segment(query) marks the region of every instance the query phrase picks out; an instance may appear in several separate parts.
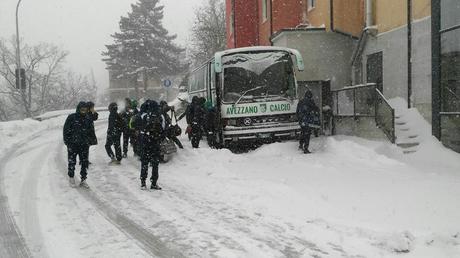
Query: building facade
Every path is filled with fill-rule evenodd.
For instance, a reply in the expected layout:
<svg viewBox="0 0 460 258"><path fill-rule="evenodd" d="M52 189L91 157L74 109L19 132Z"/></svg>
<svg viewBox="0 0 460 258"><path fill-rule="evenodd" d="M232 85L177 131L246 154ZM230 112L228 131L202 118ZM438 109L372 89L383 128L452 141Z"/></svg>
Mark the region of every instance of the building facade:
<svg viewBox="0 0 460 258"><path fill-rule="evenodd" d="M460 91L458 79L459 72L459 31L457 26L460 22L460 1L456 0L256 0L249 1L234 0L227 0L228 48L261 45L272 45L296 48L302 53L306 66L306 70L298 75L302 85L307 85L316 82L328 82L332 90L368 82L376 83L379 89L387 99L402 98L407 102L408 106L417 108L426 120L432 124L433 134L454 150L460 151L459 95ZM432 20L432 16L438 15L436 21ZM439 28L431 30L438 23Z"/></svg>

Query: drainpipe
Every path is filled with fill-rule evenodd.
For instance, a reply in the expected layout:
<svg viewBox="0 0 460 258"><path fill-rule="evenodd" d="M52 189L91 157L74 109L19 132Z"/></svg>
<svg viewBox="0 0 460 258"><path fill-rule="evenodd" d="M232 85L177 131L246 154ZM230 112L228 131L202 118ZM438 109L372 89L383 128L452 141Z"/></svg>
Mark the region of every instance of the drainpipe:
<svg viewBox="0 0 460 258"><path fill-rule="evenodd" d="M273 34L273 10L272 6L273 4L273 0L270 0L270 38ZM273 46L273 42L270 40L271 45Z"/></svg>
<svg viewBox="0 0 460 258"><path fill-rule="evenodd" d="M408 78L407 84L408 83L408 94L407 98L408 108L411 108L411 104L412 86L412 34L412 0L407 0L407 24L408 32L407 36L408 48L408 57L407 62L408 66L408 70L407 74Z"/></svg>
<svg viewBox="0 0 460 258"><path fill-rule="evenodd" d="M366 27L371 27L373 25L373 21L372 4L372 0L366 0Z"/></svg>
<svg viewBox="0 0 460 258"><path fill-rule="evenodd" d="M333 31L334 31L334 0L330 0L330 30Z"/></svg>

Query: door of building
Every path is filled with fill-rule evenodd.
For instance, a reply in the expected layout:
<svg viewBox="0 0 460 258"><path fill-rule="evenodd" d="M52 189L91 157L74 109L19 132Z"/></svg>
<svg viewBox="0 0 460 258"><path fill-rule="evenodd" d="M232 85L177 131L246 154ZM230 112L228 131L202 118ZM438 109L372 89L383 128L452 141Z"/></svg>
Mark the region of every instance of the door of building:
<svg viewBox="0 0 460 258"><path fill-rule="evenodd" d="M376 83L377 85L377 89L379 89L383 94L383 56L382 52L378 52L367 56L367 66L366 64L367 82L370 83Z"/></svg>

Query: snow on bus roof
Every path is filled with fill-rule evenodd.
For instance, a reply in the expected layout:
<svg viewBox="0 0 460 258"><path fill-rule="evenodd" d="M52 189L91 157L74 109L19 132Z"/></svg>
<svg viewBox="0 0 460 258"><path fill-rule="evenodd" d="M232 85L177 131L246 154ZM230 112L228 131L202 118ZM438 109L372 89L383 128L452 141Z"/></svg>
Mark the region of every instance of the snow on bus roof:
<svg viewBox="0 0 460 258"><path fill-rule="evenodd" d="M284 51L292 53L297 52L297 50L289 48L282 47L264 46L257 46L253 47L249 47L237 48L226 50L219 52L215 53L218 55L222 56L235 53L247 52L266 51Z"/></svg>

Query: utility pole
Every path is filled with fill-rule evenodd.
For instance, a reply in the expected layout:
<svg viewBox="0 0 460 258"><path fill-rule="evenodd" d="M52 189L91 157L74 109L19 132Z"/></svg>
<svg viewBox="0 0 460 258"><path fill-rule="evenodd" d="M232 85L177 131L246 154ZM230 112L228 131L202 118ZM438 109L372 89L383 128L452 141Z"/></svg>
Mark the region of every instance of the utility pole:
<svg viewBox="0 0 460 258"><path fill-rule="evenodd" d="M16 55L16 60L17 72L19 76L16 77L16 80L18 80L17 84L24 92L26 89L25 82L26 80L25 75L26 77L25 72L21 72L22 68L21 63L20 42L19 27L19 7L22 1L23 0L19 0L16 7L16 45L17 50ZM29 85L28 104L30 110L31 107L31 85ZM25 87L23 87L23 83L24 85Z"/></svg>

